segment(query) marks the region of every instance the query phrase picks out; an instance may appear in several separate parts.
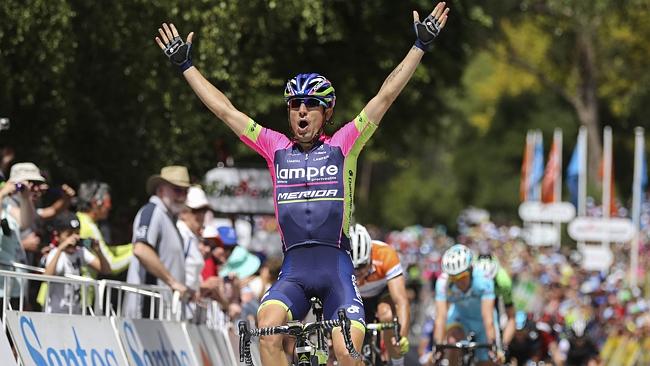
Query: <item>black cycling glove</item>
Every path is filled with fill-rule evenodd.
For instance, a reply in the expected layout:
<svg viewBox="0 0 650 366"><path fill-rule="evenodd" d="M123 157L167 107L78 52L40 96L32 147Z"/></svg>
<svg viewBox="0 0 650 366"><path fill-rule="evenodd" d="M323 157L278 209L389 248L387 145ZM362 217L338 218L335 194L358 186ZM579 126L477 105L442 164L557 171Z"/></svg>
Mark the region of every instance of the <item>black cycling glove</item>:
<svg viewBox="0 0 650 366"><path fill-rule="evenodd" d="M181 72L183 72L192 66L191 55L191 43L184 42L181 38L177 36L172 39L170 43L165 46L164 52L169 58L172 63L180 68Z"/></svg>
<svg viewBox="0 0 650 366"><path fill-rule="evenodd" d="M437 37L441 30L440 21L436 19L431 13L430 15L425 18L423 22L417 21L414 22L414 26L416 37L415 46L425 51L429 51L433 44L434 39Z"/></svg>

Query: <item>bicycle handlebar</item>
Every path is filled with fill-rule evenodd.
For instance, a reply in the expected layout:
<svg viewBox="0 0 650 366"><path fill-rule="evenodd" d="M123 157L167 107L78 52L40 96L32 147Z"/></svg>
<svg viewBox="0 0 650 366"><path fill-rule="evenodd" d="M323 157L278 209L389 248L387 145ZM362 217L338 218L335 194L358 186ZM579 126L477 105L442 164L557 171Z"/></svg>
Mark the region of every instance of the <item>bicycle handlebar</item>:
<svg viewBox="0 0 650 366"><path fill-rule="evenodd" d="M366 325L366 329L369 330L375 330L382 331L387 329L391 329L394 331L395 337L399 339L399 338L401 331L401 326L397 318L394 318L391 322L369 323Z"/></svg>
<svg viewBox="0 0 650 366"><path fill-rule="evenodd" d="M239 338L240 362L245 362L248 366L253 366L250 350L250 343L251 337L255 337L277 335L288 335L294 337L308 336L319 330L328 330L337 327L341 327L346 348L351 356L356 359L360 359L360 355L355 349L351 338L350 331L351 322L345 313L345 309L339 309L338 314L338 319L334 320L327 320L308 323L303 324L299 322L280 326L251 329L249 329L247 321L240 321L238 325L239 331Z"/></svg>
<svg viewBox="0 0 650 366"><path fill-rule="evenodd" d="M456 343L444 344L435 344L434 347L435 350L452 349L468 350L483 349L488 349L493 350L495 346L494 344L488 344L472 342L461 341Z"/></svg>

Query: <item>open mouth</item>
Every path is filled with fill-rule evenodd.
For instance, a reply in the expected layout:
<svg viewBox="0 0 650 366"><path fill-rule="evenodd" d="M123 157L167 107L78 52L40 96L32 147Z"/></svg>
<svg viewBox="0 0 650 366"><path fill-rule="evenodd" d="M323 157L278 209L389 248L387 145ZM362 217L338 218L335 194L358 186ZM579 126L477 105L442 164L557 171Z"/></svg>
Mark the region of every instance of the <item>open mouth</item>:
<svg viewBox="0 0 650 366"><path fill-rule="evenodd" d="M301 119L298 124L299 128L303 129L307 127L308 127L309 123L305 119Z"/></svg>

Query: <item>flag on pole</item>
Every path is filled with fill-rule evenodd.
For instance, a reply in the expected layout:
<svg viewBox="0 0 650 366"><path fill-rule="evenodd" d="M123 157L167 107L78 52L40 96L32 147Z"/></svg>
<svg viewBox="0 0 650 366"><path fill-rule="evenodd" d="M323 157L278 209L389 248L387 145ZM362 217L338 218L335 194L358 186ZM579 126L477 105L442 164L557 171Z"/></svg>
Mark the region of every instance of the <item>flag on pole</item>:
<svg viewBox="0 0 650 366"><path fill-rule="evenodd" d="M532 135L529 131L526 136L526 142L523 157L521 170L520 187L520 201L528 201L528 196L529 178L531 167L533 152L533 146Z"/></svg>
<svg viewBox="0 0 650 366"><path fill-rule="evenodd" d="M535 144L532 165L529 178L529 195L528 193L529 200L537 201L541 199L541 182L544 172L543 149L543 143L542 136L541 132L537 132L535 140Z"/></svg>
<svg viewBox="0 0 650 366"><path fill-rule="evenodd" d="M547 203L559 202L560 197L555 197L556 195L555 185L561 170L559 166L559 149L555 140L554 140L549 153L549 157L542 181L542 202Z"/></svg>
<svg viewBox="0 0 650 366"><path fill-rule="evenodd" d="M567 187L570 193L570 201L577 209L578 205L578 188L579 176L581 172L581 165L580 167L581 156L580 139L579 139L575 146L570 160L566 172L566 181Z"/></svg>

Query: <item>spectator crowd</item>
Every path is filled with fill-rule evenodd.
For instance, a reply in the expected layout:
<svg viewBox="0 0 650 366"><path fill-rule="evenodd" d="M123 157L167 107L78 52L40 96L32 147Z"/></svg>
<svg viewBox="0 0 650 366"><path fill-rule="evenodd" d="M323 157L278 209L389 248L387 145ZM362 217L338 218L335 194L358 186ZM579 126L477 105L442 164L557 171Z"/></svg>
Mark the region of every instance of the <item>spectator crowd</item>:
<svg viewBox="0 0 650 366"><path fill-rule="evenodd" d="M105 223L112 209L111 188L106 182L83 181L76 190L66 184L54 189L49 186L46 176L33 162L22 162L11 165L3 175L0 191L2 234L0 241L0 269L22 271L31 266L48 275L74 275L92 278L121 278L132 284L163 285L177 291L187 300L214 299L231 318L254 319L261 297L278 276L282 259L280 239L273 216L257 216L245 219L234 216L217 217L200 185L191 183L188 169L182 166L168 166L152 176L143 185L150 197L134 217L131 243L109 243ZM522 229L515 225L496 225L485 212L470 210L458 218L458 237L451 237L444 226L430 228L411 226L399 231L386 231L368 225L372 238L383 239L399 251L413 305L414 332L424 334L423 342L429 342L426 322L434 317L430 294L440 270L440 259L445 249L457 242L468 245L476 252L495 256L512 277L514 303L520 315L518 330L533 328L541 334L540 354L559 364L571 358L571 349L576 349L576 340L583 341L591 347L595 364L620 364L649 357L650 339L650 282L647 277L650 243L650 202L642 204L640 267L634 273L629 270L629 243L613 243L614 263L608 270L592 271L583 269L581 252L568 245L557 247L528 246L522 239ZM49 292L44 285L31 285L24 299L25 309L55 313L81 313L80 287L70 284L52 284ZM126 296L124 310L126 316L150 316L146 297ZM7 296L16 308L21 299L18 284L13 284ZM54 191L56 195L49 205L43 205L43 194ZM587 212L596 216L601 209L590 200ZM639 287L630 287L629 274L638 276ZM0 295L4 296L3 281L0 281ZM619 214L626 215L626 210L620 207Z"/></svg>

